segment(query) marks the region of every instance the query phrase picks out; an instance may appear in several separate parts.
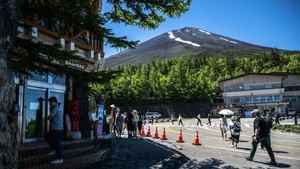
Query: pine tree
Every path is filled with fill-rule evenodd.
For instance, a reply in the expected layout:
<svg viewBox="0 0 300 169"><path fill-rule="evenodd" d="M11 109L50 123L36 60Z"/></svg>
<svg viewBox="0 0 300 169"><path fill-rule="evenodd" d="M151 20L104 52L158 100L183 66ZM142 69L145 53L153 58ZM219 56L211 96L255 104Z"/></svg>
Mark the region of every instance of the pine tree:
<svg viewBox="0 0 300 169"><path fill-rule="evenodd" d="M7 98L7 96L14 96L14 87L12 70L7 68L9 66L20 71L31 69L37 71L43 71L43 68L35 65L44 61L42 55L46 55L48 60L58 60L62 62L76 58L75 53L64 51L60 51L57 46L51 46L41 43L36 43L29 40L21 39L17 39L15 34L17 25L23 22L30 21L42 25L64 37L71 39L86 32L92 33L102 44L107 43L114 47L134 47L138 42L128 40L126 36L116 37L112 30L106 27L106 23L111 22L115 22L138 26L151 29L156 28L167 16L174 17L179 15L188 10L191 0L177 0L143 1L121 0L108 0L104 1L92 0L61 0L57 1L45 0L22 0L17 3L13 0L0 0L0 7L0 76L0 121L1 135L11 140L0 140L0 168L17 168L16 137L16 118L13 109L13 105L14 97ZM104 13L100 12L98 6L101 9L104 2L110 5L110 9ZM90 80L97 76L101 76L103 72L93 74L89 79ZM14 64L8 65L8 61L14 61ZM18 62L12 58L18 57ZM61 70L66 72L66 69Z"/></svg>
<svg viewBox="0 0 300 169"><path fill-rule="evenodd" d="M16 23L16 5L14 0L1 0L0 3L0 136L0 169L16 168L17 166L16 159L17 161L17 152L16 148L17 140L17 115L14 110L14 106L15 90L12 70L8 68L9 49L13 46L15 38Z"/></svg>

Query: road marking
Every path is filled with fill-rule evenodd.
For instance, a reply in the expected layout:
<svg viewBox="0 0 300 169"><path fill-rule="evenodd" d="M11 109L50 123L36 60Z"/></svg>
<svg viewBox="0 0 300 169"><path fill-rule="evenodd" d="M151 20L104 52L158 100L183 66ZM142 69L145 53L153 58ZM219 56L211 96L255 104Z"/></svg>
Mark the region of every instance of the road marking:
<svg viewBox="0 0 300 169"><path fill-rule="evenodd" d="M250 154L250 151L240 150L229 148L221 147L213 146L203 145L201 146L213 149L228 150L226 151L238 152L246 154ZM287 156L276 155L276 158L286 159L300 161L300 158L291 157ZM267 154L259 153L260 152L256 153L257 155L264 156L268 156ZM170 128L171 131L169 132L175 133L178 131L174 131L176 130ZM186 134L191 135L193 136L194 135L190 133L186 133ZM185 145L187 145L186 143Z"/></svg>
<svg viewBox="0 0 300 169"><path fill-rule="evenodd" d="M219 130L215 128L211 128L207 126L201 127L193 125L187 125L181 128L192 131L192 130L199 129L205 129L211 131L215 133L220 133L220 131ZM278 142L274 142L275 145L279 145L280 146L294 149L295 148L300 150L300 148L295 147L298 146L300 146L299 141L295 140L286 140L285 141L290 143L287 145L282 144ZM167 125L156 124L155 126L167 127L168 128L172 127L180 128L179 126L175 125L171 125L165 124ZM250 140L252 139L252 137L251 133L249 133L250 135L241 134L240 136L246 138ZM273 134L275 138L276 137L281 136L277 134L279 133L273 132L272 131L272 136ZM218 135L213 135L216 136ZM284 140L284 135L283 138ZM292 146L294 147L291 147Z"/></svg>

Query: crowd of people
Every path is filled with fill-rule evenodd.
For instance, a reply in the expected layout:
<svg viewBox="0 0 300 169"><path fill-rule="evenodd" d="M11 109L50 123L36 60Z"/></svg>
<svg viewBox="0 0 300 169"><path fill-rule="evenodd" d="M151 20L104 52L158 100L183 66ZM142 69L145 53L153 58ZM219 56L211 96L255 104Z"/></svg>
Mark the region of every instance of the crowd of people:
<svg viewBox="0 0 300 169"><path fill-rule="evenodd" d="M144 118L137 110L134 110L126 112L121 113L120 108L119 108L114 105L109 106L111 107L110 113L107 119L107 123L109 127L109 132L117 136L118 137L120 137L124 134L125 128L127 131L129 139L131 137L136 137L141 134L142 127Z"/></svg>

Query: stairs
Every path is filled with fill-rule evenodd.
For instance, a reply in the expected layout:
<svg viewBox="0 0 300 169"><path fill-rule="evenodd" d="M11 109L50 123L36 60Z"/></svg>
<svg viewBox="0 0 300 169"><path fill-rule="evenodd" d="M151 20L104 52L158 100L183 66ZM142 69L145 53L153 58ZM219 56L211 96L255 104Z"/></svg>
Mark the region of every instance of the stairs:
<svg viewBox="0 0 300 169"><path fill-rule="evenodd" d="M49 154L50 150L48 146L45 142L21 145L19 152L18 169L78 169L88 169L92 167L99 163L107 157L110 152L111 146L111 140L99 140L95 141L89 140L82 140L80 141L76 141L64 142L64 164L59 164L53 165L49 162L55 159L55 154Z"/></svg>

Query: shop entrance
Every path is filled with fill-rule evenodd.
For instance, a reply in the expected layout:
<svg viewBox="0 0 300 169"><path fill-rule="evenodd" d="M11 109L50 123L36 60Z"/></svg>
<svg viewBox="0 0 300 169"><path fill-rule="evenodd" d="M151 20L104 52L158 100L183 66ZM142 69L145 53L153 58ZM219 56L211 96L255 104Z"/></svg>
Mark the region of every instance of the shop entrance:
<svg viewBox="0 0 300 169"><path fill-rule="evenodd" d="M24 95L24 105L22 122L22 138L23 142L30 142L34 141L43 140L50 128L48 119L49 113L49 103L48 101L50 97L56 97L59 105L59 109L64 113L64 102L65 88L64 83L54 83L57 82L53 80L52 76L48 75L46 80L42 80L42 78L37 79L33 79L27 80Z"/></svg>

